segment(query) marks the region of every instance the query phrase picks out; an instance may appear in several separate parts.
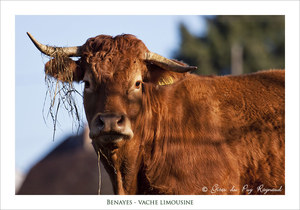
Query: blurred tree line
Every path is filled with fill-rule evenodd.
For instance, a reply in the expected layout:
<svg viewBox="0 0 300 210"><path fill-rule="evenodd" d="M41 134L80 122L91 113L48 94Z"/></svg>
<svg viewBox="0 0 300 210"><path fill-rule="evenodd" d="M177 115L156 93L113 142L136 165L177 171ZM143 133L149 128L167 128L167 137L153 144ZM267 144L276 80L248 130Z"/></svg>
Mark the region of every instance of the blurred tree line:
<svg viewBox="0 0 300 210"><path fill-rule="evenodd" d="M194 35L190 33L184 24L180 25L181 44L179 49L174 53L174 57L179 60L183 60L190 65L198 66L197 74L205 75L212 74L217 75L249 73L261 70L285 68L285 19L284 15L270 16L255 15L249 16L204 16L207 26L206 33L201 35Z"/></svg>

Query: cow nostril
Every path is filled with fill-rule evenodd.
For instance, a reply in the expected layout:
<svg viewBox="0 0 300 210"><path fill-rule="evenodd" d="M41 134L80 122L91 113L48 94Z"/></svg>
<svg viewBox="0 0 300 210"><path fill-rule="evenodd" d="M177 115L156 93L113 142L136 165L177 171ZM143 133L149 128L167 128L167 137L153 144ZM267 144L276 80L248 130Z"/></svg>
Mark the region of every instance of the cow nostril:
<svg viewBox="0 0 300 210"><path fill-rule="evenodd" d="M124 116L121 116L119 120L117 122L118 126L120 126L124 124L125 120Z"/></svg>
<svg viewBox="0 0 300 210"><path fill-rule="evenodd" d="M98 126L99 128L103 128L105 126L105 122L101 119L101 116L98 121Z"/></svg>

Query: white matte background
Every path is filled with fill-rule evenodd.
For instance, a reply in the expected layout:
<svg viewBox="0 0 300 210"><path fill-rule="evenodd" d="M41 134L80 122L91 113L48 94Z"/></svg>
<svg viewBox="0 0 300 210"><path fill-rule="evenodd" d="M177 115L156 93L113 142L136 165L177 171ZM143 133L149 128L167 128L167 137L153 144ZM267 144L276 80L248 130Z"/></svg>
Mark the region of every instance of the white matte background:
<svg viewBox="0 0 300 210"><path fill-rule="evenodd" d="M258 208L279 209L299 209L299 1L197 1L146 1L142 2L136 1L106 1L98 2L94 1L88 2L70 1L60 2L56 1L48 2L5 1L1 3L1 208L8 209L67 209L85 209L118 208L118 206L106 206L106 198L123 199L194 199L195 204L192 208L216 209L221 208L239 209L243 208L250 209ZM286 196L281 196L121 196L15 196L15 175L15 81L15 15L133 15L216 15L233 14L238 15L242 14L253 15L285 15L286 19ZM121 206L122 209L140 209L140 206ZM180 206L170 206L167 208L183 208ZM146 208L156 208L154 205ZM32 119L28 119L29 124Z"/></svg>

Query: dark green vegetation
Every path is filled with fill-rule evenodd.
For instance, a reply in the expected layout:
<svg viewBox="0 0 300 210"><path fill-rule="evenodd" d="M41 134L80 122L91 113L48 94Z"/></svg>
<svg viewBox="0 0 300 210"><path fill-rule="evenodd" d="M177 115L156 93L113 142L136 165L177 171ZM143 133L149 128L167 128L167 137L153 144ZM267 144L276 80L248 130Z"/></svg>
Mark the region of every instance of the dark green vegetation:
<svg viewBox="0 0 300 210"><path fill-rule="evenodd" d="M181 24L180 28L181 44L179 49L174 53L174 57L179 60L183 60L190 65L198 66L198 70L194 73L205 75L212 74L216 75L249 73L261 70L276 69L281 69L285 68L285 16L270 16L252 15L250 16L205 16L207 28L205 34L194 35L189 32L185 25Z"/></svg>

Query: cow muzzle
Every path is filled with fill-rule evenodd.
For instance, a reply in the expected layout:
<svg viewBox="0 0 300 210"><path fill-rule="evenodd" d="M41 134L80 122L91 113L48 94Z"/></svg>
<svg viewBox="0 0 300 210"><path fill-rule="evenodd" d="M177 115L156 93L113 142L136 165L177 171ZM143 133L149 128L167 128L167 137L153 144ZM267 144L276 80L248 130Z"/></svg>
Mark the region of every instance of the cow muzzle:
<svg viewBox="0 0 300 210"><path fill-rule="evenodd" d="M131 128L131 124L130 121L126 115L122 115L107 113L98 113L93 119L90 126L90 133L89 135L91 139L98 141L103 144L117 143L123 140L128 140L132 138L133 136L133 132Z"/></svg>

